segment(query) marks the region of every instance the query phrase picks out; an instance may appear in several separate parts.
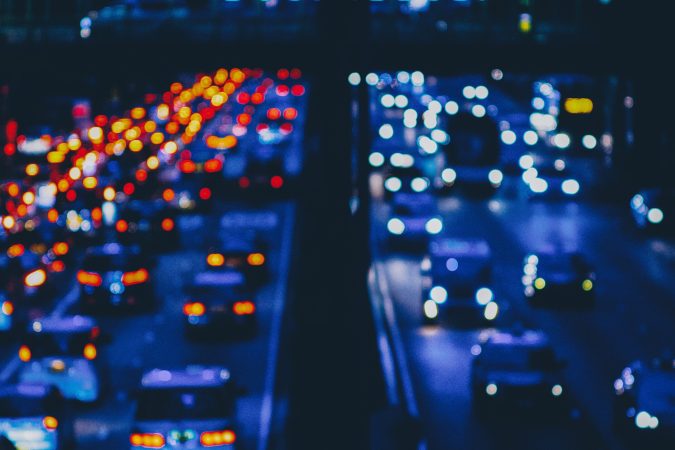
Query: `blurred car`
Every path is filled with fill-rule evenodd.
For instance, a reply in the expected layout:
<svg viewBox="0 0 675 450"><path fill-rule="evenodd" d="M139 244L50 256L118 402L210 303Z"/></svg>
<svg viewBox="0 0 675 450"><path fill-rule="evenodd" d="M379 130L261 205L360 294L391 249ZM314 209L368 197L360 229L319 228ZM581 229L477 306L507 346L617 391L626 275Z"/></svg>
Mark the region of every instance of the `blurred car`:
<svg viewBox="0 0 675 450"><path fill-rule="evenodd" d="M239 270L245 274L247 282L258 285L267 280L269 273L266 248L267 246L254 236L244 236L243 233L238 233L238 236L229 236L222 244L211 246L208 251L206 258L207 265L213 270L224 268Z"/></svg>
<svg viewBox="0 0 675 450"><path fill-rule="evenodd" d="M189 449L218 448L234 449L237 441L235 429L235 413L236 393L231 380L229 371L222 367L189 366L179 370L154 369L144 374L137 395L137 401L131 428L130 443L132 449L145 448Z"/></svg>
<svg viewBox="0 0 675 450"><path fill-rule="evenodd" d="M574 198L579 195L581 187L579 181L572 176L566 167L566 163L561 159L557 159L553 165L546 165L535 168L528 168L523 174L522 179L527 187L527 194L529 198Z"/></svg>
<svg viewBox="0 0 675 450"><path fill-rule="evenodd" d="M216 272L212 271L197 273L192 282L186 289L187 299L184 304L183 309L187 334L191 336L204 333L219 335L231 334L237 331L252 332L256 324L256 305L252 293L246 284L244 274L238 270L228 269Z"/></svg>
<svg viewBox="0 0 675 450"><path fill-rule="evenodd" d="M52 253L47 253L46 245L39 245L28 248L22 244L17 243L9 246L4 253L0 253L0 281L8 294L18 301L18 299L33 300L44 300L54 293L60 278L65 269L65 263Z"/></svg>
<svg viewBox="0 0 675 450"><path fill-rule="evenodd" d="M124 246L116 243L109 243L102 246L90 248L87 253L77 274L77 279L80 285L80 298L83 308L88 310L124 308L133 308L148 309L152 307L155 299L150 271L150 261L142 255L137 247Z"/></svg>
<svg viewBox="0 0 675 450"><path fill-rule="evenodd" d="M0 333L8 333L12 331L15 323L14 314L15 309L14 304L7 296L5 292L0 291Z"/></svg>
<svg viewBox="0 0 675 450"><path fill-rule="evenodd" d="M92 318L81 316L72 316L60 318L44 318L31 322L25 342L19 349L19 357L23 364L17 373L21 383L37 383L55 386L65 398L84 403L94 403L100 398L100 385L98 371L94 363L98 355L97 345L100 333L99 327Z"/></svg>
<svg viewBox="0 0 675 450"><path fill-rule="evenodd" d="M74 440L74 428L67 406L56 389L40 384L19 384L0 386L0 436L4 436L19 450L64 450L72 448Z"/></svg>
<svg viewBox="0 0 675 450"><path fill-rule="evenodd" d="M430 193L398 193L393 196L391 204L391 216L387 223L388 237L391 244L406 247L410 246L423 248L427 246L431 236L440 234L443 229L442 219L438 213L435 199Z"/></svg>
<svg viewBox="0 0 675 450"><path fill-rule="evenodd" d="M422 308L424 320L428 322L436 322L444 318L459 323L490 322L496 318L500 309L491 288L492 253L487 241L480 239L435 239L430 242L429 251L421 263L422 287Z"/></svg>
<svg viewBox="0 0 675 450"><path fill-rule="evenodd" d="M672 444L675 440L675 404L673 400L675 396L675 361L671 358L662 358L650 362L640 361L634 362L622 370L620 377L614 381L614 425L623 433L645 448L672 448Z"/></svg>
<svg viewBox="0 0 675 450"><path fill-rule="evenodd" d="M142 249L153 250L174 250L180 245L180 234L176 223L177 213L161 201L143 201L133 200L122 206L117 216L117 220L114 227L116 232L118 241L126 245L139 245Z"/></svg>
<svg viewBox="0 0 675 450"><path fill-rule="evenodd" d="M675 208L675 189L647 189L640 192L633 196L630 204L633 218L637 227L644 230L673 231Z"/></svg>
<svg viewBox="0 0 675 450"><path fill-rule="evenodd" d="M524 287L524 293L530 304L536 306L543 305L563 307L570 306L593 307L595 299L595 289L596 275L590 264L582 254L574 252L553 252L549 253L529 254L524 261L522 281Z"/></svg>
<svg viewBox="0 0 675 450"><path fill-rule="evenodd" d="M428 191L431 186L430 180L425 176L422 170L414 166L408 167L391 167L385 170L383 186L386 198L391 198L393 194L398 192L405 193L419 193Z"/></svg>
<svg viewBox="0 0 675 450"><path fill-rule="evenodd" d="M284 157L279 148L268 145L257 148L248 155L244 174L238 180L238 185L240 189L262 192L275 192L283 189L288 182L284 165Z"/></svg>
<svg viewBox="0 0 675 450"><path fill-rule="evenodd" d="M473 405L479 415L500 411L511 412L518 410L527 411L537 414L569 412L562 374L563 362L557 358L545 334L541 331L527 330L503 331L485 332L481 337L481 342L472 348L471 387L473 394Z"/></svg>

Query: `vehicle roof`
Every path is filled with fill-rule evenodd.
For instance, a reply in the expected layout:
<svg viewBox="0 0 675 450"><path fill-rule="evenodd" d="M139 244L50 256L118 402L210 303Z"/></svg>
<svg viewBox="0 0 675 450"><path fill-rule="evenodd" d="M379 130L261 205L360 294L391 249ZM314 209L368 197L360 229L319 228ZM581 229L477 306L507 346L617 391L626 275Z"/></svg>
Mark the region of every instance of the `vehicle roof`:
<svg viewBox="0 0 675 450"><path fill-rule="evenodd" d="M96 320L91 317L75 315L76 316L58 317L46 317L32 322L29 326L29 332L36 333L41 333L45 334L50 333L88 333L97 326Z"/></svg>
<svg viewBox="0 0 675 450"><path fill-rule="evenodd" d="M147 372L142 376L141 385L144 388L166 388L189 387L218 387L227 384L230 380L230 371L221 366L188 366L184 368L174 369L161 369L157 368Z"/></svg>
<svg viewBox="0 0 675 450"><path fill-rule="evenodd" d="M483 345L512 346L524 346L539 347L549 345L549 341L544 332L536 330L527 330L523 331L516 331L512 332L508 331L496 331L490 334L489 335Z"/></svg>
<svg viewBox="0 0 675 450"><path fill-rule="evenodd" d="M441 239L436 239L430 242L429 250L432 256L445 257L465 257L469 256L478 257L490 257L491 251L489 244L486 240L478 238L461 239L451 238L445 238Z"/></svg>

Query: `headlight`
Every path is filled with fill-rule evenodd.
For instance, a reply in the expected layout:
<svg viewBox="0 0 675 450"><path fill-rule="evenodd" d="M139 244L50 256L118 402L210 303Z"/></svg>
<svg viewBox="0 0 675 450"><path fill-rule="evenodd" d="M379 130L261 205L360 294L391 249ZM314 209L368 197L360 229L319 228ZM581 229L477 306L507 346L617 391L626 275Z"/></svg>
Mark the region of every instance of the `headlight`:
<svg viewBox="0 0 675 450"><path fill-rule="evenodd" d="M432 300L426 300L423 306L424 314L427 318L431 319L435 319L438 315L438 307L436 303Z"/></svg>
<svg viewBox="0 0 675 450"><path fill-rule="evenodd" d="M586 279L582 282L581 286L583 291L588 292L592 290L593 288L593 284L592 280L588 279Z"/></svg>
<svg viewBox="0 0 675 450"><path fill-rule="evenodd" d="M541 178L536 178L530 182L530 188L532 192L537 193L544 193L548 190L548 185L547 181Z"/></svg>
<svg viewBox="0 0 675 450"><path fill-rule="evenodd" d="M447 168L442 171L441 176L442 179L445 184L451 185L456 181L457 175L455 170L451 168Z"/></svg>
<svg viewBox="0 0 675 450"><path fill-rule="evenodd" d="M561 385L557 384L552 387L551 392L554 397L558 397L563 394L563 389Z"/></svg>
<svg viewBox="0 0 675 450"><path fill-rule="evenodd" d="M662 222L664 217L664 214L662 210L658 208L652 208L648 210L647 217L650 223L654 224L658 224Z"/></svg>
<svg viewBox="0 0 675 450"><path fill-rule="evenodd" d="M658 427L659 421L657 417L652 415L645 411L640 411L635 417L635 423L638 428L643 429L648 429L646 428L654 429Z"/></svg>
<svg viewBox="0 0 675 450"><path fill-rule="evenodd" d="M561 187L564 194L569 195L575 195L579 192L580 188L580 186L577 180L571 179L566 179L568 180L564 180Z"/></svg>
<svg viewBox="0 0 675 450"><path fill-rule="evenodd" d="M429 182L425 178L419 177L415 177L411 182L411 186L412 190L419 193L419 192L423 192L425 190L429 187Z"/></svg>
<svg viewBox="0 0 675 450"><path fill-rule="evenodd" d="M437 234L441 232L443 228L443 224L441 220L437 218L431 218L433 219L428 220L425 226L426 231L430 234Z"/></svg>
<svg viewBox="0 0 675 450"><path fill-rule="evenodd" d="M391 192L396 192L400 190L402 186L402 183L400 179L396 177L390 177L385 180L384 185L385 189L386 189Z"/></svg>
<svg viewBox="0 0 675 450"><path fill-rule="evenodd" d="M475 298L476 302L480 305L484 306L491 302L494 298L494 295L490 288L482 287L476 291Z"/></svg>
<svg viewBox="0 0 675 450"><path fill-rule="evenodd" d="M486 320L490 321L495 320L499 312L499 308L497 303L493 301L490 301L485 307L485 309L483 313Z"/></svg>
<svg viewBox="0 0 675 450"><path fill-rule="evenodd" d="M374 152L369 155L369 162L372 167L380 167L384 164L385 160L383 154L378 152Z"/></svg>
<svg viewBox="0 0 675 450"><path fill-rule="evenodd" d="M401 220L397 218L393 218L388 221L387 226L388 231L392 234L396 235L400 235L404 233L405 229L405 225L402 220Z"/></svg>
<svg viewBox="0 0 675 450"><path fill-rule="evenodd" d="M431 270L431 261L429 257L426 257L422 260L420 268L423 271L427 271Z"/></svg>
<svg viewBox="0 0 675 450"><path fill-rule="evenodd" d="M485 390L486 394L490 396L494 396L498 391L498 388L496 384L494 383L490 383L486 386Z"/></svg>
<svg viewBox="0 0 675 450"><path fill-rule="evenodd" d="M488 177L488 178L490 182L493 186L498 187L500 186L503 180L503 174L500 170L496 169L494 169L489 172Z"/></svg>
<svg viewBox="0 0 675 450"><path fill-rule="evenodd" d="M447 291L446 289L440 286L434 286L430 291L430 296L433 301L440 304L446 302L448 296Z"/></svg>

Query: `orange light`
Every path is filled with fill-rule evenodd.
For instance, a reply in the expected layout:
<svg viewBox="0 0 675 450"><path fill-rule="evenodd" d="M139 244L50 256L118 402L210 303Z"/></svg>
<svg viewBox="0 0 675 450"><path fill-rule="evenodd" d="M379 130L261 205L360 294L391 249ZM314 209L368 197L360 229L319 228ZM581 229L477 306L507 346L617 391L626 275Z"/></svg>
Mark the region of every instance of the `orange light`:
<svg viewBox="0 0 675 450"><path fill-rule="evenodd" d="M146 181L148 176L147 172L144 170L140 169L136 171L136 177L137 181L142 182Z"/></svg>
<svg viewBox="0 0 675 450"><path fill-rule="evenodd" d="M31 176L35 176L40 173L40 169L38 165L34 163L33 163L26 165L25 171L26 175Z"/></svg>
<svg viewBox="0 0 675 450"><path fill-rule="evenodd" d="M91 190L97 187L98 183L98 181L96 177L85 177L82 182L85 189Z"/></svg>
<svg viewBox="0 0 675 450"><path fill-rule="evenodd" d="M283 115L286 120L292 120L296 119L298 114L297 109L291 107L284 109Z"/></svg>
<svg viewBox="0 0 675 450"><path fill-rule="evenodd" d="M164 141L164 137L163 133L159 132L156 132L152 134L150 138L151 143L158 145L162 143Z"/></svg>
<svg viewBox="0 0 675 450"><path fill-rule="evenodd" d="M14 306L12 302L8 301L3 301L1 309L3 314L9 316L13 314L14 310Z"/></svg>
<svg viewBox="0 0 675 450"><path fill-rule="evenodd" d="M224 255L217 253L212 253L207 256L207 263L209 266L216 267L220 267L224 265L225 260Z"/></svg>
<svg viewBox="0 0 675 450"><path fill-rule="evenodd" d="M212 431L202 432L200 436L200 442L203 446L208 447L221 446L234 444L236 440L236 436L234 432L230 430L225 430L223 431Z"/></svg>
<svg viewBox="0 0 675 450"><path fill-rule="evenodd" d="M29 347L25 345L22 345L19 349L18 353L19 359L23 362L27 362L31 360L32 354L32 353Z"/></svg>
<svg viewBox="0 0 675 450"><path fill-rule="evenodd" d="M27 206L24 204L22 204L17 207L17 214L19 217L23 217L27 215L28 211Z"/></svg>
<svg viewBox="0 0 675 450"><path fill-rule="evenodd" d="M51 431L55 430L58 426L58 421L55 417L51 416L45 416L43 420L43 424L46 429L50 431Z"/></svg>
<svg viewBox="0 0 675 450"><path fill-rule="evenodd" d="M234 303L233 310L236 315L252 315L255 311L255 304L250 301L239 301Z"/></svg>
<svg viewBox="0 0 675 450"><path fill-rule="evenodd" d="M7 191L10 196L15 197L19 195L20 191L18 184L14 183L10 183L7 187Z"/></svg>
<svg viewBox="0 0 675 450"><path fill-rule="evenodd" d="M48 217L49 222L54 223L58 220L59 214L57 210L55 209L50 209L47 214L47 219Z"/></svg>
<svg viewBox="0 0 675 450"><path fill-rule="evenodd" d="M223 168L223 162L217 159L211 159L207 161L206 161L204 165L204 170L209 173L215 173L221 171Z"/></svg>
<svg viewBox="0 0 675 450"><path fill-rule="evenodd" d="M141 284L147 282L149 278L149 272L143 268L138 270L124 273L122 277L122 282L125 286L129 286Z"/></svg>
<svg viewBox="0 0 675 450"><path fill-rule="evenodd" d="M267 118L270 120L278 120L281 116L281 111L277 108L269 108L267 112Z"/></svg>
<svg viewBox="0 0 675 450"><path fill-rule="evenodd" d="M172 189L168 188L169 189L165 189L162 194L163 199L167 202L170 202L174 200L175 198L175 193Z"/></svg>
<svg viewBox="0 0 675 450"><path fill-rule="evenodd" d="M183 314L190 316L202 316L205 312L205 304L198 302L188 303L184 304L183 309Z"/></svg>
<svg viewBox="0 0 675 450"><path fill-rule="evenodd" d="M30 287L38 287L43 285L46 281L46 273L44 269L37 269L25 275L24 282L25 286Z"/></svg>
<svg viewBox="0 0 675 450"><path fill-rule="evenodd" d="M14 258L23 255L25 251L25 249L24 245L20 244L15 244L11 246L7 249L7 254L10 258Z"/></svg>
<svg viewBox="0 0 675 450"><path fill-rule="evenodd" d="M121 233L125 233L128 229L128 224L125 220L119 219L116 224L116 228L117 232Z"/></svg>
<svg viewBox="0 0 675 450"><path fill-rule="evenodd" d="M166 218L162 220L161 225L162 229L166 232L170 232L174 229L175 225L174 221L170 218Z"/></svg>
<svg viewBox="0 0 675 450"><path fill-rule="evenodd" d="M88 286L97 287L101 286L102 282L102 277L98 273L92 272L88 272L83 270L79 270L77 274L77 279L80 284Z"/></svg>
<svg viewBox="0 0 675 450"><path fill-rule="evenodd" d="M95 345L91 343L89 343L85 345L83 353L84 357L88 360L94 360L97 356L97 350Z"/></svg>
<svg viewBox="0 0 675 450"><path fill-rule="evenodd" d="M135 433L130 436L130 442L133 446L137 447L150 448L163 448L165 444L165 440L162 434L156 433Z"/></svg>
<svg viewBox="0 0 675 450"><path fill-rule="evenodd" d="M56 273L60 273L64 271L65 269L65 264L64 262L60 260L55 260L57 261L52 262L50 266L51 271Z"/></svg>
<svg viewBox="0 0 675 450"><path fill-rule="evenodd" d="M91 216L94 221L98 222L102 220L102 212L101 208L95 207L91 212Z"/></svg>
<svg viewBox="0 0 675 450"><path fill-rule="evenodd" d="M194 162L190 160L184 160L179 163L179 168L183 173L190 174L195 172L196 168L196 166Z"/></svg>
<svg viewBox="0 0 675 450"><path fill-rule="evenodd" d="M248 255L247 260L248 264L252 266L262 266L265 262L265 256L261 253L252 253Z"/></svg>
<svg viewBox="0 0 675 450"><path fill-rule="evenodd" d="M69 247L67 243L65 242L58 242L53 245L53 250L55 255L60 256L66 255L69 251Z"/></svg>
<svg viewBox="0 0 675 450"><path fill-rule="evenodd" d="M133 119L139 120L144 118L146 114L146 112L144 108L140 107L136 107L131 110L131 114L130 114Z"/></svg>

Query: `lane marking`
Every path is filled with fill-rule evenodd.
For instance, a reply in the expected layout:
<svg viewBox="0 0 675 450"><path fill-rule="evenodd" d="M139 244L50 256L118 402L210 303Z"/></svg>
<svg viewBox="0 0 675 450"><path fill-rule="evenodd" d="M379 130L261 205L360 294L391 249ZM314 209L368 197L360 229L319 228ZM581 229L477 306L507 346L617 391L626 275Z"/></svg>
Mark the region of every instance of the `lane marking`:
<svg viewBox="0 0 675 450"><path fill-rule="evenodd" d="M274 393L280 336L283 314L285 306L289 270L292 239L295 222L295 205L288 203L284 209L284 225L281 236L280 261L279 262L280 272L277 283L278 283L274 298L274 309L269 344L269 356L266 369L264 394L261 407L258 443L257 450L268 450L274 398Z"/></svg>

